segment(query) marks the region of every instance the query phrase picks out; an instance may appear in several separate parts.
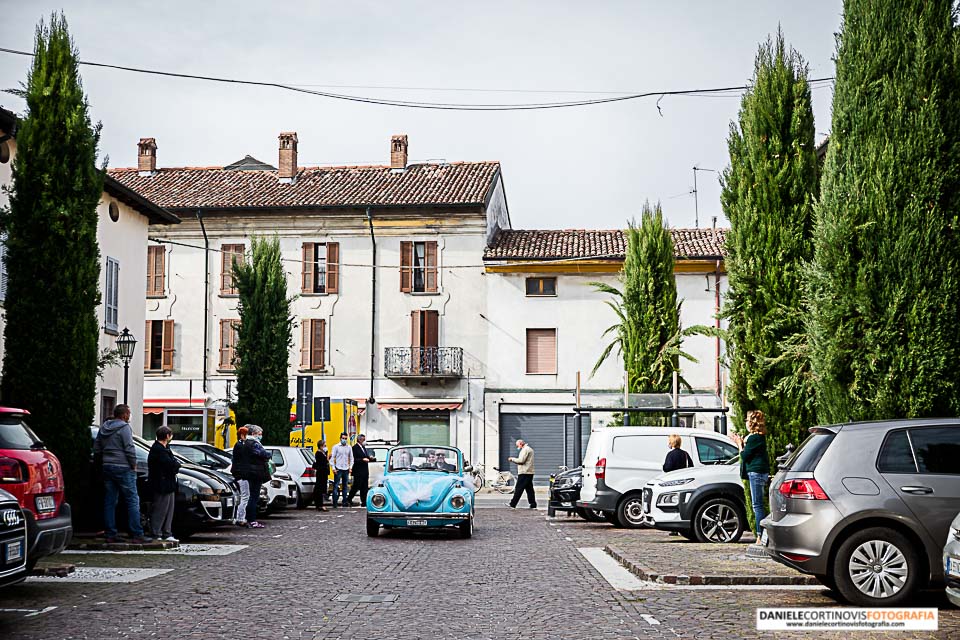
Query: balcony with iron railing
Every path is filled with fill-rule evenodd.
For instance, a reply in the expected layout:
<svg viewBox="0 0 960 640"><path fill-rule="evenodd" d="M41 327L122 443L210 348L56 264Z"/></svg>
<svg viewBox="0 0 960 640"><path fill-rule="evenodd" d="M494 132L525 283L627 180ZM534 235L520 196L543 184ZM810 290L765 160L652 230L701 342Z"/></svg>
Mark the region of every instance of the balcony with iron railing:
<svg viewBox="0 0 960 640"><path fill-rule="evenodd" d="M387 347L385 351L385 375L389 378L432 379L458 378L462 377L463 365L463 349L459 347Z"/></svg>

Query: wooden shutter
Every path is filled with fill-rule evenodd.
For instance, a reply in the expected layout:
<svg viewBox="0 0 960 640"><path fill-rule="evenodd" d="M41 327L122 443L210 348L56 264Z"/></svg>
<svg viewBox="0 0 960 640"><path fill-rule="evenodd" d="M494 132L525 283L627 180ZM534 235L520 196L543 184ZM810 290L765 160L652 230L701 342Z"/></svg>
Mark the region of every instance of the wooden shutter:
<svg viewBox="0 0 960 640"><path fill-rule="evenodd" d="M326 279L326 293L338 293L339 259L339 243L330 243L328 242L326 246L327 250Z"/></svg>
<svg viewBox="0 0 960 640"><path fill-rule="evenodd" d="M174 320L166 318L163 322L162 345L162 356L161 369L164 371L172 371L174 367Z"/></svg>
<svg viewBox="0 0 960 640"><path fill-rule="evenodd" d="M526 355L527 365L526 369L528 374L555 374L557 370L556 345L556 329L527 329L527 340Z"/></svg>
<svg viewBox="0 0 960 640"><path fill-rule="evenodd" d="M324 369L325 363L325 320L321 319L311 320L312 329L311 342L311 369L316 370Z"/></svg>
<svg viewBox="0 0 960 640"><path fill-rule="evenodd" d="M421 311L411 311L411 347L416 348L423 346L421 343L421 326L422 320Z"/></svg>
<svg viewBox="0 0 960 640"><path fill-rule="evenodd" d="M310 356L311 350L310 346L311 326L311 320L307 319L303 319L301 322L301 357L300 368L307 371L310 367Z"/></svg>
<svg viewBox="0 0 960 640"><path fill-rule="evenodd" d="M151 350L152 346L152 320L147 320L145 324L144 353L144 370L150 370L152 354Z"/></svg>
<svg viewBox="0 0 960 640"><path fill-rule="evenodd" d="M425 242L425 269L424 280L426 292L437 292L437 267L438 251L437 242Z"/></svg>
<svg viewBox="0 0 960 640"><path fill-rule="evenodd" d="M232 274L234 262L238 262L243 259L245 245L241 244L233 245L222 245L221 250L222 269L221 278L221 295L235 295L237 292Z"/></svg>
<svg viewBox="0 0 960 640"><path fill-rule="evenodd" d="M221 331L220 340L220 359L219 368L223 370L230 370L234 369L233 361L235 344L234 343L235 331L233 327L234 320L225 319L220 321L220 327Z"/></svg>
<svg viewBox="0 0 960 640"><path fill-rule="evenodd" d="M400 288L401 292L411 292L413 281L412 273L413 255L413 243L409 241L401 241L400 246Z"/></svg>
<svg viewBox="0 0 960 640"><path fill-rule="evenodd" d="M302 287L301 289L302 293L314 293L315 263L315 243L303 243L302 248Z"/></svg>
<svg viewBox="0 0 960 640"><path fill-rule="evenodd" d="M147 296L163 296L165 289L165 246L149 246L147 258Z"/></svg>
<svg viewBox="0 0 960 640"><path fill-rule="evenodd" d="M423 334L423 347L438 347L438 325L439 315L437 310L427 310L422 312Z"/></svg>

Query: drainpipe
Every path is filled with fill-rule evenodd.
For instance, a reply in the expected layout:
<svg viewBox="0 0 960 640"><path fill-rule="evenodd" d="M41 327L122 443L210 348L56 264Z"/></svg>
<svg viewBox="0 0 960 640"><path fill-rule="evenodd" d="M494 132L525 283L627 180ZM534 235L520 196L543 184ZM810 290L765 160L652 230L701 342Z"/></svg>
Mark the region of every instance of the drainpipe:
<svg viewBox="0 0 960 640"><path fill-rule="evenodd" d="M721 262L718 258L716 262L715 281L715 326L719 331L721 324L720 320L721 302L720 286L721 272ZM715 384L717 396L720 397L722 392L721 387L721 368L720 364L721 352L721 339L718 333L716 337Z"/></svg>
<svg viewBox="0 0 960 640"><path fill-rule="evenodd" d="M375 338L376 330L376 303L377 281L376 240L372 222L373 220L371 207L367 207L366 212L370 233L372 250L371 255L371 320L370 348L371 350L370 357L370 390L367 405L375 404L374 389L376 346Z"/></svg>
<svg viewBox="0 0 960 640"><path fill-rule="evenodd" d="M204 298L203 321L203 369L202 388L205 395L207 394L208 364L208 357L209 321L208 317L209 307L209 240L205 228L200 209L198 209L196 214L204 239L204 249L205 253L204 260L205 271L204 276Z"/></svg>

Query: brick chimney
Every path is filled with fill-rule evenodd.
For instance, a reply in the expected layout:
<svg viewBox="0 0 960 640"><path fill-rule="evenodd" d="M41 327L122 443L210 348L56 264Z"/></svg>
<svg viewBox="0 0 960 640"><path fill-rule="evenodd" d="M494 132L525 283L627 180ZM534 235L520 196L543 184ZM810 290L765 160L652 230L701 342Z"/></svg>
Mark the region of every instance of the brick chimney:
<svg viewBox="0 0 960 640"><path fill-rule="evenodd" d="M390 155L391 163L391 169L403 171L406 168L408 160L408 136L405 134L391 136L391 151Z"/></svg>
<svg viewBox="0 0 960 640"><path fill-rule="evenodd" d="M157 146L154 138L140 138L138 145L138 174L141 176L153 176L156 172L156 154Z"/></svg>
<svg viewBox="0 0 960 640"><path fill-rule="evenodd" d="M278 176L281 183L288 184L293 184L296 178L298 157L297 152L298 138L296 132L281 132L278 137L279 141L279 167Z"/></svg>

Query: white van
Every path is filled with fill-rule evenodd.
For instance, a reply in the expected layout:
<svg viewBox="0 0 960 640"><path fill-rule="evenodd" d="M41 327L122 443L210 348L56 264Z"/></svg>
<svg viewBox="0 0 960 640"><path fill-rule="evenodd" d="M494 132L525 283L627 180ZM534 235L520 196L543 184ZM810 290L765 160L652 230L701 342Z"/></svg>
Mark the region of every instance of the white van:
<svg viewBox="0 0 960 640"><path fill-rule="evenodd" d="M634 426L628 427L602 427L591 432L583 460L583 480L578 507L602 511L606 519L615 525L636 528L644 525L642 498L644 488L648 481L663 473L663 464L668 451L668 436L675 433L682 437L681 448L689 454L695 466L715 464L728 460L739 454L737 446L729 437L713 431L685 428Z"/></svg>

